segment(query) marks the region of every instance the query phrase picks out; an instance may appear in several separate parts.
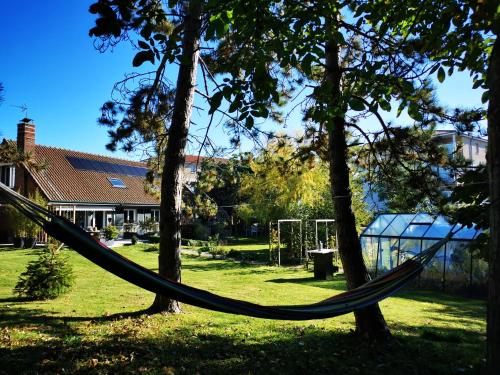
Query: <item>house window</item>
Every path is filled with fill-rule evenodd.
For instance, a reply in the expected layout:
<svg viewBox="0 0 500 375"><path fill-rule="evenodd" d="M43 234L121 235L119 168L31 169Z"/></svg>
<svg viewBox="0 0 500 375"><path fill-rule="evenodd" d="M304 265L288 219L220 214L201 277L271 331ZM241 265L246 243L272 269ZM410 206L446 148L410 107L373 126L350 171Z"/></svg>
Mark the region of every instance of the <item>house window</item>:
<svg viewBox="0 0 500 375"><path fill-rule="evenodd" d="M188 166L189 171L192 173L196 173L196 164L192 163L189 163Z"/></svg>
<svg viewBox="0 0 500 375"><path fill-rule="evenodd" d="M127 187L123 181L122 180L118 178L114 178L108 177L108 181L112 184L113 187L120 188L125 188Z"/></svg>
<svg viewBox="0 0 500 375"><path fill-rule="evenodd" d="M10 188L14 188L15 182L15 167L11 165L2 165L4 166L0 166L0 181L4 184Z"/></svg>
<svg viewBox="0 0 500 375"><path fill-rule="evenodd" d="M152 210L151 214L151 218L156 222L159 222L160 220L160 214L159 210Z"/></svg>
<svg viewBox="0 0 500 375"><path fill-rule="evenodd" d="M135 223L136 210L132 209L125 209L124 212L124 223Z"/></svg>

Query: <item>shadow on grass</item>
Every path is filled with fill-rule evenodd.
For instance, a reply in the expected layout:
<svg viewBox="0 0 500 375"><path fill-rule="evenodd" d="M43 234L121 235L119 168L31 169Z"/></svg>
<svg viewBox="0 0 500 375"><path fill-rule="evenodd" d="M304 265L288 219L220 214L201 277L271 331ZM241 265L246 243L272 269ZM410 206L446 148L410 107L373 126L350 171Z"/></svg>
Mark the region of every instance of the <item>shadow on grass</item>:
<svg viewBox="0 0 500 375"><path fill-rule="evenodd" d="M268 238L260 236L256 237L236 237L230 236L225 240L226 244L226 246L237 245L254 245L259 244L268 243Z"/></svg>
<svg viewBox="0 0 500 375"><path fill-rule="evenodd" d="M486 314L486 302L482 300L464 298L435 291L423 290L417 289L413 287L408 287L395 295L395 297L426 303L438 303L439 307L434 306L427 308L433 310L439 309L441 313L453 316L457 318L485 318Z"/></svg>
<svg viewBox="0 0 500 375"><path fill-rule="evenodd" d="M346 284L345 279L343 275L337 275L339 276L334 276L332 280L317 280L313 277L291 278L280 278L276 279L266 280L266 282L279 283L287 284L288 283L298 284L327 289L332 290L346 291Z"/></svg>
<svg viewBox="0 0 500 375"><path fill-rule="evenodd" d="M0 350L0 363L4 371L10 369L14 373L58 373L63 368L70 373L130 373L221 374L225 373L308 374L457 374L474 374L479 372L484 354L484 345L469 345L464 341L478 343L475 333L446 329L440 334L398 335L395 340L385 344L370 344L352 334L320 329L315 326L270 328L266 333L260 332L254 336L248 336L240 332L228 334L216 334L200 330L195 324L178 329L162 331L153 337L139 338L127 332L111 334L100 340L75 340L65 335L48 342ZM462 337L466 339L447 341L442 337Z"/></svg>

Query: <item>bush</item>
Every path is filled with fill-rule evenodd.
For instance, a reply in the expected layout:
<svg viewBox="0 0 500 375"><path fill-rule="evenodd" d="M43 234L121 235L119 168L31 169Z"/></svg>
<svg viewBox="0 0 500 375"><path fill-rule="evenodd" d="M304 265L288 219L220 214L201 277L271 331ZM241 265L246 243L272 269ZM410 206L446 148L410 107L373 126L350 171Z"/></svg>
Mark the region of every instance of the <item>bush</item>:
<svg viewBox="0 0 500 375"><path fill-rule="evenodd" d="M137 244L138 240L138 237L135 235L134 234L131 238L131 244L133 245Z"/></svg>
<svg viewBox="0 0 500 375"><path fill-rule="evenodd" d="M153 244L155 245L150 246L143 250L146 252L159 252L159 245L157 244Z"/></svg>
<svg viewBox="0 0 500 375"><path fill-rule="evenodd" d="M202 246L198 249L198 253L201 254L201 252L207 252L211 254L214 259L218 256L220 256L225 257L226 253L226 251L222 246L221 248L220 243L218 235L213 237L209 237L208 241Z"/></svg>
<svg viewBox="0 0 500 375"><path fill-rule="evenodd" d="M104 236L107 241L109 241L113 240L117 238L120 232L115 226L108 226L104 228Z"/></svg>
<svg viewBox="0 0 500 375"><path fill-rule="evenodd" d="M14 289L14 293L20 296L24 296L34 300L38 300L53 299L69 291L74 281L74 277L71 266L68 262L66 257L62 256L54 243L41 251L39 258L29 263L26 270L20 276L17 284Z"/></svg>
<svg viewBox="0 0 500 375"><path fill-rule="evenodd" d="M209 236L209 232L208 228L204 225L200 223L196 223L193 230L193 236L195 239L202 240L207 240Z"/></svg>
<svg viewBox="0 0 500 375"><path fill-rule="evenodd" d="M148 239L150 243L154 243L156 244L160 242L160 236L158 235L151 235L147 237L149 238Z"/></svg>

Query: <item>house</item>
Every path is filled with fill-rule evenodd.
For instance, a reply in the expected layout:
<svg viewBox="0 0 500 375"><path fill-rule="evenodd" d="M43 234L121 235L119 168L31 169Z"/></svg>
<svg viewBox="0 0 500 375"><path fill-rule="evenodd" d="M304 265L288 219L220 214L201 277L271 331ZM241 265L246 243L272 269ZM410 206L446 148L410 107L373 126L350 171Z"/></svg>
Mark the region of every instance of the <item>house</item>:
<svg viewBox="0 0 500 375"><path fill-rule="evenodd" d="M26 118L18 123L17 148L22 151L31 153L33 162L45 166L39 170L29 168L25 165L19 166L0 164L0 174L1 182L27 196L37 189L47 201L49 209L67 218L83 228L94 231L113 225L126 232L141 232L140 224L148 220L159 223L159 199L145 191L144 178L148 170L146 163L35 144L36 125ZM196 156L187 156L185 170L186 182L196 181L196 165L200 165ZM0 215L0 243L7 240L5 215ZM3 139L3 142L15 142Z"/></svg>
<svg viewBox="0 0 500 375"><path fill-rule="evenodd" d="M435 140L447 149L449 154L451 154L458 151L465 159L470 161L473 167L477 166L480 164L486 164L486 155L488 142L487 138L465 133L459 133L455 130L435 130Z"/></svg>

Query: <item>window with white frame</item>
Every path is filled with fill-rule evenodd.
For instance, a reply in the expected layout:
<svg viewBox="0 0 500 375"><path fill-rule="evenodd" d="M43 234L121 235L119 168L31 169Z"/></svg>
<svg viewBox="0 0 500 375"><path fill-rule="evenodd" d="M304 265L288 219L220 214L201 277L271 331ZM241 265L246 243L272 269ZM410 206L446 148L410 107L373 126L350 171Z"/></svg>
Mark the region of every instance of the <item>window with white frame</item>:
<svg viewBox="0 0 500 375"><path fill-rule="evenodd" d="M124 212L124 223L133 223L135 222L135 218L136 210L134 209L125 209Z"/></svg>
<svg viewBox="0 0 500 375"><path fill-rule="evenodd" d="M3 165L1 166L0 167L0 182L1 182L10 188L14 188L15 182L15 166L11 165Z"/></svg>
<svg viewBox="0 0 500 375"><path fill-rule="evenodd" d="M155 222L159 222L160 220L160 211L158 210L153 209L151 212L151 217Z"/></svg>

